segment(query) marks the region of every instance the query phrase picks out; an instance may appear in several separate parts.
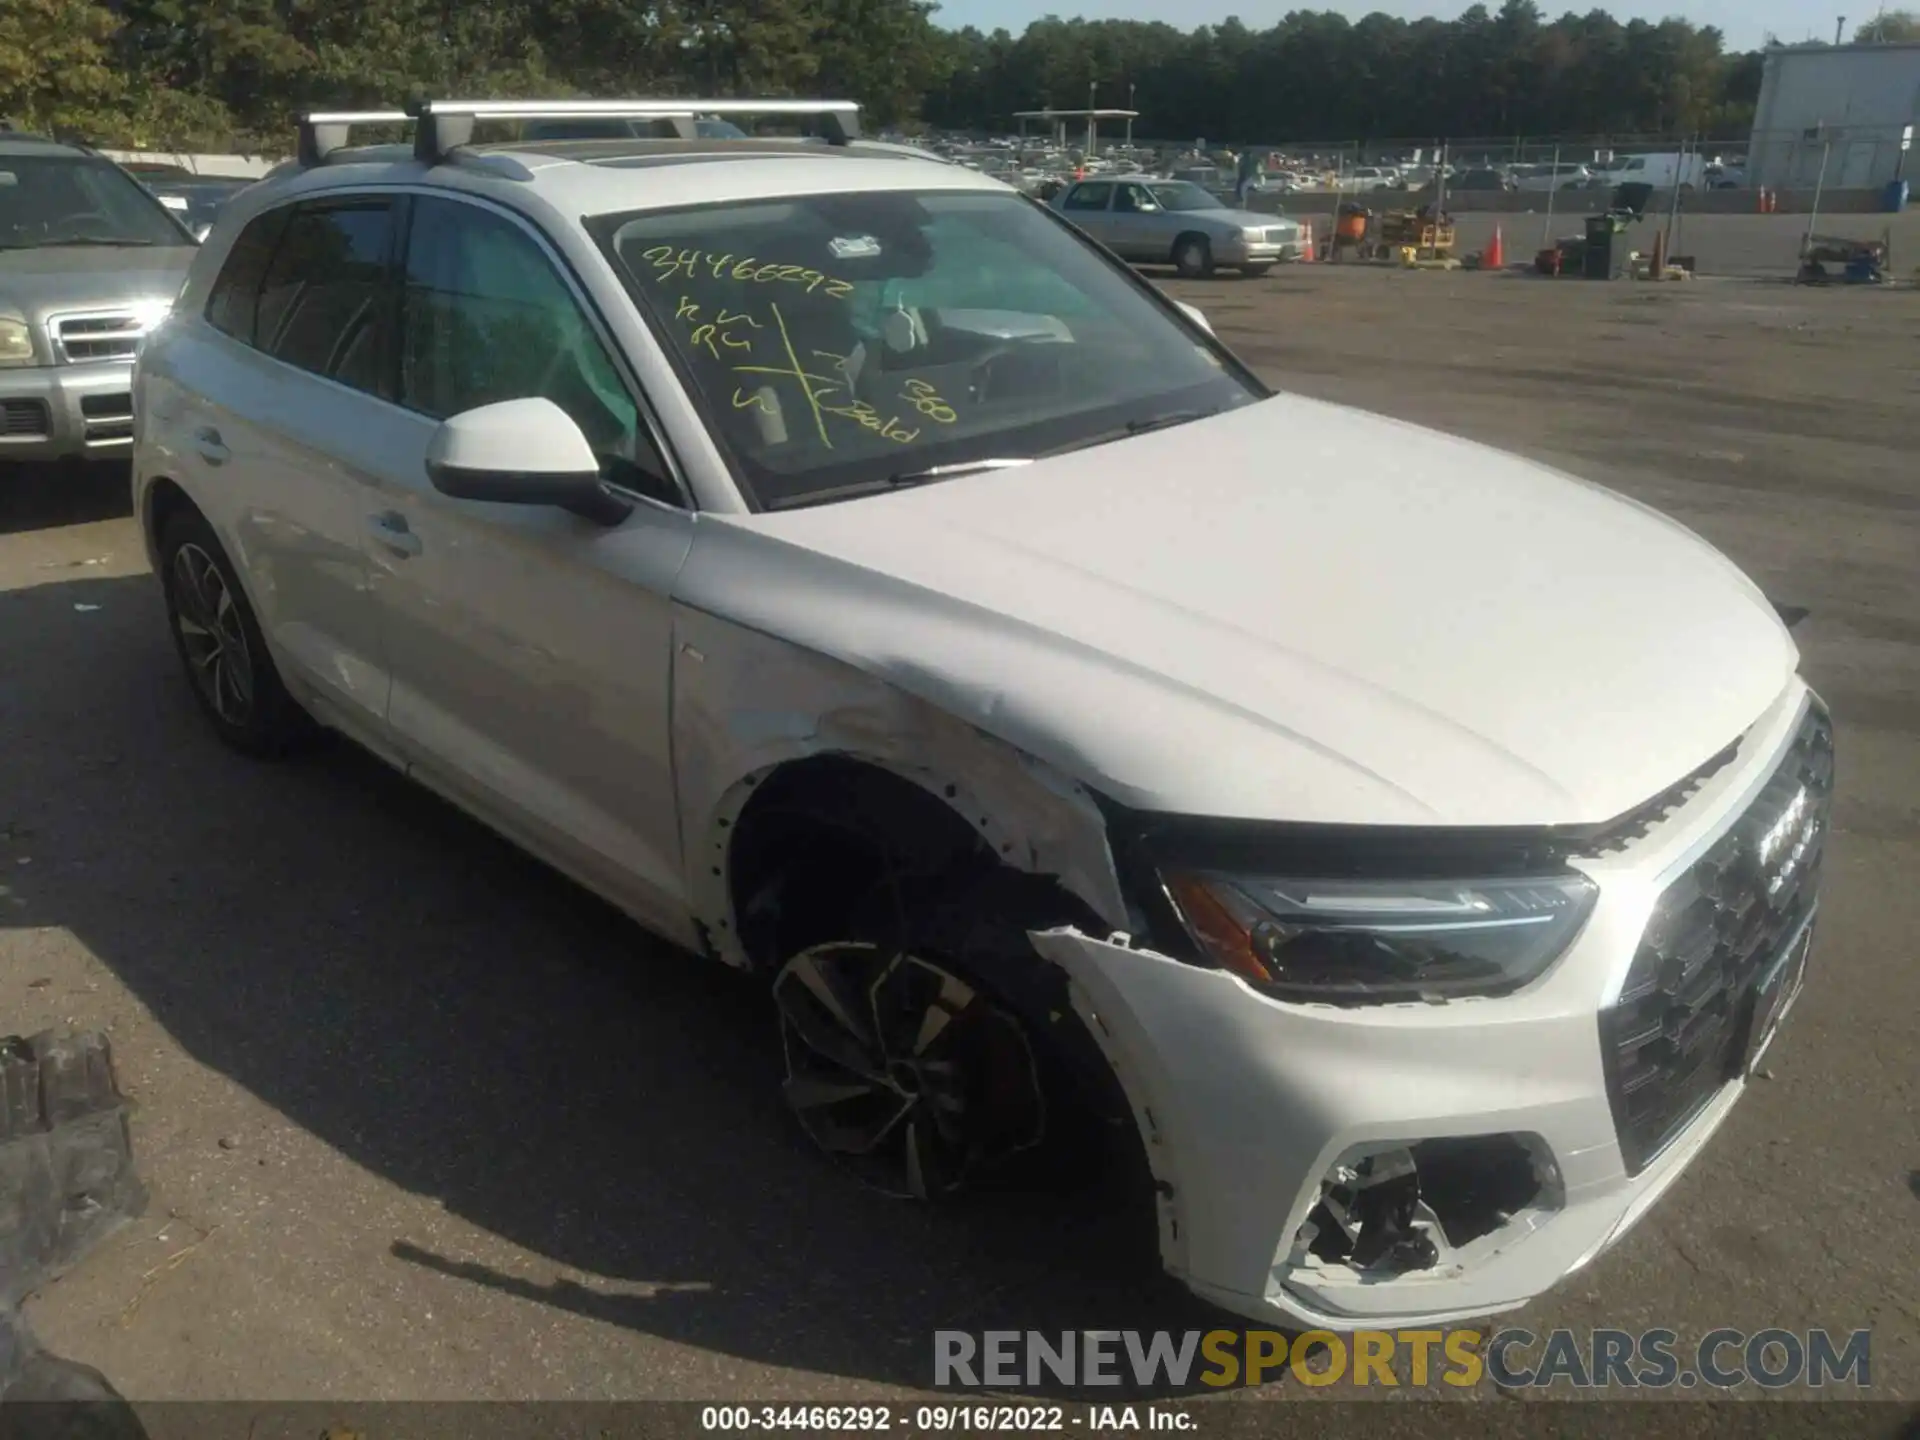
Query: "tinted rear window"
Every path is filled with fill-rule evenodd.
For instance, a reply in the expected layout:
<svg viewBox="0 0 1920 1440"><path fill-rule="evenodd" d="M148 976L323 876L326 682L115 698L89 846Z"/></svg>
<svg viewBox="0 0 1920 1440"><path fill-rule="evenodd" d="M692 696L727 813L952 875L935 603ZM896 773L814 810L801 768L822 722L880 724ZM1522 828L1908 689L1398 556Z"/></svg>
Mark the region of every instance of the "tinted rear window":
<svg viewBox="0 0 1920 1440"><path fill-rule="evenodd" d="M390 308L386 266L392 211L386 202L296 211L279 243L265 277L255 324L255 344L276 358L309 371L369 388L377 373L367 362L371 344L383 328ZM336 373L346 360L353 363L352 373Z"/></svg>
<svg viewBox="0 0 1920 1440"><path fill-rule="evenodd" d="M210 324L227 335L250 345L254 343L254 329L262 283L288 215L287 210L274 210L251 220L236 240L213 287L205 314Z"/></svg>

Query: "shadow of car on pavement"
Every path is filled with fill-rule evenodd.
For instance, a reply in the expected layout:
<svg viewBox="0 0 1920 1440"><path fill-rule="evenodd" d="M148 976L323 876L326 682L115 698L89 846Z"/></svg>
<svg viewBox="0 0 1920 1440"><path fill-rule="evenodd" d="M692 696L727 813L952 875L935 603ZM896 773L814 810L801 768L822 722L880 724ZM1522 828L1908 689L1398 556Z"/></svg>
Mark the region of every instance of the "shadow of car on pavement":
<svg viewBox="0 0 1920 1440"><path fill-rule="evenodd" d="M560 1266L628 1283L637 1293L606 1295L569 1282L545 1288L391 1236L391 1257L539 1302L751 1361L910 1386L929 1385L934 1328L1207 1328L1219 1318L1158 1272L1148 1198L1104 1172L1064 1181L1058 1190L987 1194L959 1207L917 1207L864 1191L806 1146L779 1100L774 1019L759 983L670 947L357 749L339 743L287 764L263 765L225 752L205 729L176 665L151 577L54 582L0 594L0 673L5 673L0 838L30 835L34 863L0 876L0 926L66 927L108 967L183 1048L366 1169Z"/></svg>

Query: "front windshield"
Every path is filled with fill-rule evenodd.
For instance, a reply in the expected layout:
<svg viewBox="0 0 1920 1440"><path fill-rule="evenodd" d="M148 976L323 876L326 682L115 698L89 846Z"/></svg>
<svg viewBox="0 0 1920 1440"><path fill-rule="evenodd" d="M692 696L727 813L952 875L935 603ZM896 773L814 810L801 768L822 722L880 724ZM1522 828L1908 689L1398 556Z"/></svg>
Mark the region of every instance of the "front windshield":
<svg viewBox="0 0 1920 1440"><path fill-rule="evenodd" d="M0 155L0 249L41 248L65 245L168 246L193 244L191 237L169 218L160 203L122 170L107 161L72 155Z"/></svg>
<svg viewBox="0 0 1920 1440"><path fill-rule="evenodd" d="M1194 211L1227 208L1219 198L1197 185L1188 182L1177 181L1155 183L1149 187L1154 197L1163 209L1170 211Z"/></svg>
<svg viewBox="0 0 1920 1440"><path fill-rule="evenodd" d="M881 191L752 201L599 217L588 226L615 261L698 397L741 483L762 507L781 508L932 478L926 472L979 460L1035 457L1250 403L1266 394L1257 382L1062 222L1025 197L1002 193Z"/></svg>

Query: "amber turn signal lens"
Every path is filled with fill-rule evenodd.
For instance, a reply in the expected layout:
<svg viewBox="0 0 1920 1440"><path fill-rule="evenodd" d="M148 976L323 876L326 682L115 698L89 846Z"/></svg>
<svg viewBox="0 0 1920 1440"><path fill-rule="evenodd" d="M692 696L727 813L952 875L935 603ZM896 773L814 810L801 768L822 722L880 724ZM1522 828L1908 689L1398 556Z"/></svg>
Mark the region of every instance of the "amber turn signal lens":
<svg viewBox="0 0 1920 1440"><path fill-rule="evenodd" d="M1187 926L1225 968L1256 984L1269 984L1275 977L1254 951L1250 933L1215 896L1206 883L1192 875L1173 875L1166 878L1167 889Z"/></svg>

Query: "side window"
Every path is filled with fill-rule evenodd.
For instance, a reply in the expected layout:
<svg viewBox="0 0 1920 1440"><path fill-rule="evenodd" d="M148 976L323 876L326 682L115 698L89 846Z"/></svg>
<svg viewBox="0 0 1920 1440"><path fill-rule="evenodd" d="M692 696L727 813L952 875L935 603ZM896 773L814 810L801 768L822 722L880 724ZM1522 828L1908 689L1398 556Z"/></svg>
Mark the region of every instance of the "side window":
<svg viewBox="0 0 1920 1440"><path fill-rule="evenodd" d="M377 394L383 389L381 361L391 310L386 264L392 221L392 206L385 201L296 209L266 270L255 319L254 340L257 348L291 365Z"/></svg>
<svg viewBox="0 0 1920 1440"><path fill-rule="evenodd" d="M1110 182L1087 182L1079 185L1069 194L1062 209L1073 211L1097 211L1106 209L1114 187Z"/></svg>
<svg viewBox="0 0 1920 1440"><path fill-rule="evenodd" d="M210 292L205 314L209 323L225 334L248 345L254 344L254 327L262 285L277 242L290 213L286 208L267 212L250 221L235 242Z"/></svg>
<svg viewBox="0 0 1920 1440"><path fill-rule="evenodd" d="M615 365L549 258L525 232L504 218L472 204L421 197L414 202L404 269L401 329L401 404L439 419L493 402L538 396L550 399L574 419L599 457L607 480L669 503L681 504Z"/></svg>
<svg viewBox="0 0 1920 1440"><path fill-rule="evenodd" d="M1115 196L1114 211L1132 213L1154 208L1154 201L1144 186L1128 184L1119 187Z"/></svg>

